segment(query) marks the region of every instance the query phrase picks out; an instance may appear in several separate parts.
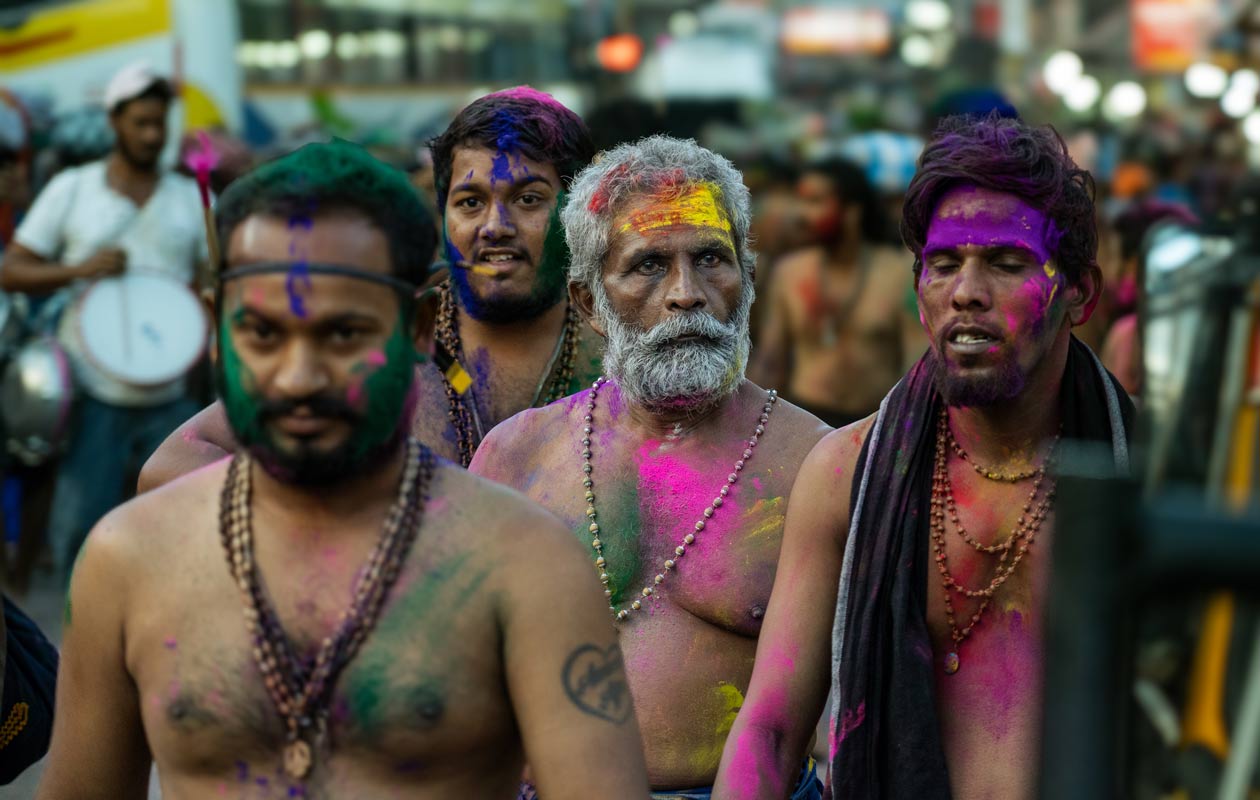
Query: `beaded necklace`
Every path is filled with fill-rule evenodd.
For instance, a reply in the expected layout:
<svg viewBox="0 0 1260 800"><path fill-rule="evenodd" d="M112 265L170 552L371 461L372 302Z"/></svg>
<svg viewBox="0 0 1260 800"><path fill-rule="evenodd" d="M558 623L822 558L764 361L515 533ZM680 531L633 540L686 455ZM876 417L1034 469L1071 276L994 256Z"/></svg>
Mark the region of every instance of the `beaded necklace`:
<svg viewBox="0 0 1260 800"><path fill-rule="evenodd" d="M457 434L457 444L461 465L466 467L470 464L475 450L485 434L477 410L471 379L459 364L463 354L459 331L455 294L448 279L438 286L439 308L435 329L436 342L453 360L452 366L441 373L448 404L448 417ZM566 312L563 327L550 361L540 377L530 407L537 407L567 396L574 371L580 320L576 309L566 301ZM544 386L547 394L543 400Z"/></svg>
<svg viewBox="0 0 1260 800"><path fill-rule="evenodd" d="M676 561L685 555L687 547L695 542L696 534L704 530L708 521L722 505L746 464L753 454L777 401L777 390L769 391L754 432L717 495L694 524L694 532L688 532L674 549L673 557L664 559L662 570L654 576L653 583L641 588L641 599L637 598L632 601L629 608L618 610L611 600L613 594L607 569L608 563L603 551L593 489L592 442L593 418L598 392L607 379L602 375L592 386L584 417L582 444L584 497L587 503L586 516L590 521L588 529L592 536L592 546L596 557L594 562L604 587L604 595L608 599L610 611L618 621L624 621L632 612L641 610L643 601L653 595L655 590L676 567Z"/></svg>
<svg viewBox="0 0 1260 800"><path fill-rule="evenodd" d="M968 460L950 431L947 410L942 408L938 423L930 516L930 534L936 564L942 580L945 613L954 647L945 657L944 670L947 675L955 674L961 666L959 651L983 616L995 593L1011 576L1031 546L1052 504L1056 489L1053 480L1042 494L1042 488L1059 436L1054 438L1049 455L1034 474L1033 486L1013 532L1005 539L993 545L984 545L967 531L959 518L948 469L948 451L951 445L963 460ZM945 542L946 516L952 522L959 536L977 552L999 556L993 577L985 588L974 590L963 586L949 573ZM971 599L982 598L979 606L963 629L957 626L951 593L956 593ZM989 479L1010 482L1009 477L1003 476ZM990 477L986 472L976 470L985 477Z"/></svg>
<svg viewBox="0 0 1260 800"><path fill-rule="evenodd" d="M384 600L394 584L420 528L435 461L430 450L414 438L409 438L398 494L387 515L381 535L355 583L353 601L343 613L336 632L323 640L313 661L298 659L265 590L253 553L251 457L238 451L229 465L220 503L220 531L230 570L244 601L244 618L253 643L252 652L270 699L287 726L283 762L287 776L301 782L311 770L316 750L325 738L331 692L344 668L352 660L377 621Z"/></svg>

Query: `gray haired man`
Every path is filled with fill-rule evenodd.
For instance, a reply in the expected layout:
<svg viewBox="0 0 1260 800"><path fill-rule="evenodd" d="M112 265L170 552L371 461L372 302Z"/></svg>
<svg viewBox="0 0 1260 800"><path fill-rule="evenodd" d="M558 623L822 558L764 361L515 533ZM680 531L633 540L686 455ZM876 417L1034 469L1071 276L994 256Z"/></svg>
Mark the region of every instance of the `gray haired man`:
<svg viewBox="0 0 1260 800"><path fill-rule="evenodd" d="M725 741L751 676L758 635L776 570L787 497L804 457L829 429L818 419L743 378L749 352L748 313L754 295L748 190L729 161L691 141L656 136L613 149L576 178L562 219L571 253L570 298L607 342L603 376L590 389L544 408L517 414L489 433L473 461L471 470L517 488L565 520L585 545L604 587L609 614L616 622L644 742L651 783L657 798L708 798ZM808 763L793 798L816 798L821 791Z"/></svg>

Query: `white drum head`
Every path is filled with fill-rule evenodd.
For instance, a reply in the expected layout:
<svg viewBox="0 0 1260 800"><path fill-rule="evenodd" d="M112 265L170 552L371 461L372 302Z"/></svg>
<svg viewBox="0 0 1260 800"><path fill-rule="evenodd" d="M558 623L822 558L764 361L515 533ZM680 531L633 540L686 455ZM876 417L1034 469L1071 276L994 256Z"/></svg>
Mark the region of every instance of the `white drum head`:
<svg viewBox="0 0 1260 800"><path fill-rule="evenodd" d="M84 356L97 368L118 381L138 387L153 387L173 382L190 370L201 356L207 342L207 319L201 304L190 289L176 280L155 274L134 273L115 278L102 279L93 284L79 301L78 327Z"/></svg>

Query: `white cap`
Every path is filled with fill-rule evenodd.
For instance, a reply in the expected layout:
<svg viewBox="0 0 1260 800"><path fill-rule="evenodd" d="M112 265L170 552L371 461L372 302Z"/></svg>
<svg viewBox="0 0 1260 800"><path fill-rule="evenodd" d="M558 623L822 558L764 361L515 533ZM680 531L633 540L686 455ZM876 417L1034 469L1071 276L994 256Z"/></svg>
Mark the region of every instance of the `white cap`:
<svg viewBox="0 0 1260 800"><path fill-rule="evenodd" d="M104 99L106 110L112 113L118 105L134 99L159 83L169 85L166 79L155 71L148 61L139 61L126 66L114 75L105 90Z"/></svg>

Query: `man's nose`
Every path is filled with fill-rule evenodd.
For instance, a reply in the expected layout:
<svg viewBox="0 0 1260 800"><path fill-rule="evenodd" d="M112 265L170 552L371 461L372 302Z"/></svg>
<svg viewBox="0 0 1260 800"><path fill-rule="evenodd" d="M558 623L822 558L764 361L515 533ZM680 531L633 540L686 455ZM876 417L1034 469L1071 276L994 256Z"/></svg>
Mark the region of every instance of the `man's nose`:
<svg viewBox="0 0 1260 800"><path fill-rule="evenodd" d="M283 355L282 361L274 379L274 388L277 393L289 398L307 397L325 390L329 384L329 376L319 357L317 348L307 342L297 339L290 343Z"/></svg>
<svg viewBox="0 0 1260 800"><path fill-rule="evenodd" d="M701 278L691 264L687 263L671 269L666 292L666 300L670 310L685 311L701 310L708 304Z"/></svg>
<svg viewBox="0 0 1260 800"><path fill-rule="evenodd" d="M971 308L988 309L992 304L992 295L988 272L978 258L968 258L961 265L955 277L951 294L951 303L956 310Z"/></svg>
<svg viewBox="0 0 1260 800"><path fill-rule="evenodd" d="M517 234L511 212L505 204L496 201L491 203L487 211L487 219L480 232L482 238L492 241L496 241L503 238L510 238Z"/></svg>

